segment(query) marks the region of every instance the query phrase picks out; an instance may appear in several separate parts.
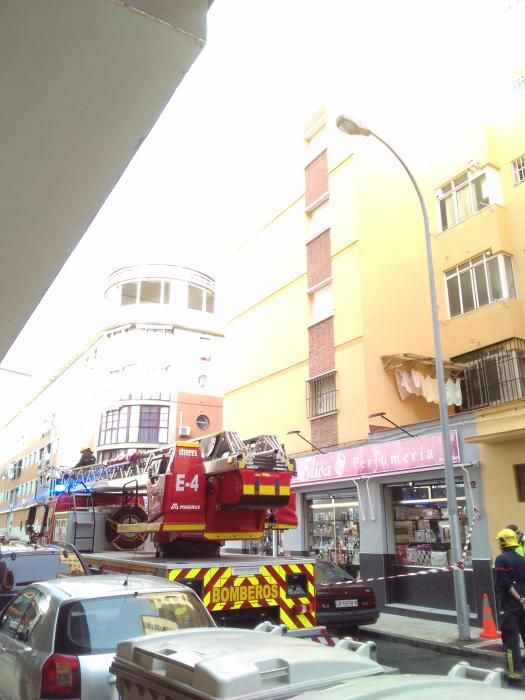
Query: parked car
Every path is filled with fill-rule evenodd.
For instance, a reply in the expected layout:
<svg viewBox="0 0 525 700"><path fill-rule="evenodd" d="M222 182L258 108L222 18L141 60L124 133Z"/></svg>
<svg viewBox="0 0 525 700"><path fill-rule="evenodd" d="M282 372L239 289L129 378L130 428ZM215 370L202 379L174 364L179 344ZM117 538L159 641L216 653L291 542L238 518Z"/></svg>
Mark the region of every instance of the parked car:
<svg viewBox="0 0 525 700"><path fill-rule="evenodd" d="M68 544L43 546L16 539L9 539L0 544L0 610L17 594L20 589L34 582L53 578L69 576L84 576L90 573L79 552L73 545Z"/></svg>
<svg viewBox="0 0 525 700"><path fill-rule="evenodd" d="M215 623L195 592L185 586L154 576L107 574L107 575L57 579L33 584L23 589L0 614L0 700L36 700L42 698L70 698L86 700L117 700L115 677L108 672L118 642L137 636L192 627L215 627Z"/></svg>
<svg viewBox="0 0 525 700"><path fill-rule="evenodd" d="M361 625L373 624L378 620L379 616L374 590L367 585L354 583L353 577L338 566L329 561L317 560L315 564L316 608L316 614L317 624L336 631L344 631L353 629Z"/></svg>

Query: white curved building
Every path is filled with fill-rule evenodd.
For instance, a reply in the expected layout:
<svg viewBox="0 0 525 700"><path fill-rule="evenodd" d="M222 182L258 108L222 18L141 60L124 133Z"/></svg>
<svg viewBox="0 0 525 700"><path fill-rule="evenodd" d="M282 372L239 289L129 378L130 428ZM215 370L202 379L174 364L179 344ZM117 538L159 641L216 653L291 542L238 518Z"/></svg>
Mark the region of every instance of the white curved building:
<svg viewBox="0 0 525 700"><path fill-rule="evenodd" d="M179 438L199 437L222 429L222 325L215 312L215 282L210 276L191 268L165 264L139 264L118 269L110 275L105 293L105 307L100 332L70 360L4 428L0 450L0 527L21 535L29 507L35 503L37 483L43 471L49 473L48 467L70 468L79 462L81 449L90 447L99 463L175 442Z"/></svg>

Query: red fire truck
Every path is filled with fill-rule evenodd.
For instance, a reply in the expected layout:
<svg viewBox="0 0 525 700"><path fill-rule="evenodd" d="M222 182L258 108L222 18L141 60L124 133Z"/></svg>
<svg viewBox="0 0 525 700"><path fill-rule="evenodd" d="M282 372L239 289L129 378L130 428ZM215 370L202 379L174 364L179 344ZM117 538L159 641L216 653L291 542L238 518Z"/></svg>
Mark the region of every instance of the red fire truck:
<svg viewBox="0 0 525 700"><path fill-rule="evenodd" d="M216 620L223 625L249 625L264 620L286 624L291 630L315 626L314 559L224 553L223 542L259 540L269 531L296 527L295 505L290 483L294 467L275 436L266 434L244 441L234 432L226 431L193 441L184 441L111 465L93 465L77 468L53 481L46 504L49 510L45 534L50 541L68 541L76 545L88 563L102 572L113 571L154 574L185 583L197 591Z"/></svg>

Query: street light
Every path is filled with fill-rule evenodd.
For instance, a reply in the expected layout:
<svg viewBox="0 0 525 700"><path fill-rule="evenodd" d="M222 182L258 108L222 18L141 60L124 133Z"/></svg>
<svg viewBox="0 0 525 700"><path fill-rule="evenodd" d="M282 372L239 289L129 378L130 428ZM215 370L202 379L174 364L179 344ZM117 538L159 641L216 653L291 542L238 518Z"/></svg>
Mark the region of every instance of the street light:
<svg viewBox="0 0 525 700"><path fill-rule="evenodd" d="M415 437L415 436L386 416L386 412L378 412L369 415L368 417L369 419L379 417L386 421L403 432L411 438Z"/></svg>
<svg viewBox="0 0 525 700"><path fill-rule="evenodd" d="M298 435L299 437L310 445L321 454L325 454L325 452L311 442L301 434L300 430L292 430L287 432L287 435Z"/></svg>
<svg viewBox="0 0 525 700"><path fill-rule="evenodd" d="M27 373L2 367L0 367L0 371L1 371L17 375L19 376L32 377L32 375Z"/></svg>
<svg viewBox="0 0 525 700"><path fill-rule="evenodd" d="M450 430L446 394L437 300L428 214L421 191L414 177L406 164L396 151L385 141L358 120L347 115L340 115L336 120L337 127L346 134L353 135L373 136L379 141L395 156L410 178L418 197L423 217L425 236L430 296L436 370L439 398L439 407L444 459L444 467L448 506L451 546L454 562L460 561L462 557L461 543L455 483L450 440ZM470 640L470 627L464 575L463 569L455 569L453 573L459 638L461 640Z"/></svg>

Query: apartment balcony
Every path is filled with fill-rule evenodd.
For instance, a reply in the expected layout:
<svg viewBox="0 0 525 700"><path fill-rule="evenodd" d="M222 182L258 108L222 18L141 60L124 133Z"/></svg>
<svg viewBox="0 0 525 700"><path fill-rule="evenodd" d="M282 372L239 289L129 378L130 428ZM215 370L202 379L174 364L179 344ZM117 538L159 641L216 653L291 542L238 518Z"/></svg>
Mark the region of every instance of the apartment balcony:
<svg viewBox="0 0 525 700"><path fill-rule="evenodd" d="M458 412L469 411L490 406L496 406L525 399L525 340L520 338L513 338L455 357L454 360L468 366L463 375L462 386L462 404Z"/></svg>

